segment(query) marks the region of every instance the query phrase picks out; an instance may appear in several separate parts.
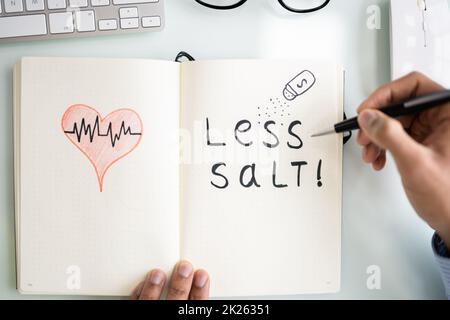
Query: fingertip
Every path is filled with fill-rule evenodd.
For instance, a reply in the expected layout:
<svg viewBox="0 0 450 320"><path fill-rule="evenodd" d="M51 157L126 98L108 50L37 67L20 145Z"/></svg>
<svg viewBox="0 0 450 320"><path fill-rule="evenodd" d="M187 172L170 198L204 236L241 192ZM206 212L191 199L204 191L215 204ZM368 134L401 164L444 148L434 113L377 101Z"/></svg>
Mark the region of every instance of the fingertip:
<svg viewBox="0 0 450 320"><path fill-rule="evenodd" d="M209 298L210 279L209 274L205 271L206 270L200 269L195 272L194 277L193 284L190 296L190 299L195 300L205 300Z"/></svg>
<svg viewBox="0 0 450 320"><path fill-rule="evenodd" d="M368 161L367 162L367 157L366 155L368 151L367 152L367 147L365 147L367 146L363 147L362 151L362 155L361 156L363 161L367 163Z"/></svg>
<svg viewBox="0 0 450 320"><path fill-rule="evenodd" d="M165 282L166 278L166 274L160 269L154 269L150 271L147 278L147 281L150 281L151 284L156 286L160 286Z"/></svg>
<svg viewBox="0 0 450 320"><path fill-rule="evenodd" d="M382 150L380 154L376 160L372 163L372 166L375 171L379 171L383 169L386 163L386 154L385 150Z"/></svg>
<svg viewBox="0 0 450 320"><path fill-rule="evenodd" d="M167 300L184 300L188 299L192 286L194 271L192 264L188 261L184 260L180 260L176 265L172 274L168 290Z"/></svg>
<svg viewBox="0 0 450 320"><path fill-rule="evenodd" d="M380 162L375 162L373 163L372 164L372 168L376 171L381 171L384 167L384 165L379 163Z"/></svg>
<svg viewBox="0 0 450 320"><path fill-rule="evenodd" d="M154 269L148 272L143 286L142 291L139 297L140 300L156 300L160 299L162 292L166 279L166 275L162 270L158 269Z"/></svg>
<svg viewBox="0 0 450 320"><path fill-rule="evenodd" d="M365 163L371 163L375 160L377 155L373 153L375 153L373 149L373 145L372 144L368 144L370 145L364 147L363 152L362 158Z"/></svg>
<svg viewBox="0 0 450 320"><path fill-rule="evenodd" d="M193 271L193 266L189 261L185 260L181 260L177 263L176 267L176 271L178 275L184 278L186 278L190 277Z"/></svg>
<svg viewBox="0 0 450 320"><path fill-rule="evenodd" d="M202 269L200 269L196 271L194 275L194 285L198 288L203 288L209 280L209 275L207 271Z"/></svg>
<svg viewBox="0 0 450 320"><path fill-rule="evenodd" d="M367 163L372 163L377 159L380 154L380 148L374 144L372 143L371 143L363 148L363 153L362 158L363 156L363 161Z"/></svg>

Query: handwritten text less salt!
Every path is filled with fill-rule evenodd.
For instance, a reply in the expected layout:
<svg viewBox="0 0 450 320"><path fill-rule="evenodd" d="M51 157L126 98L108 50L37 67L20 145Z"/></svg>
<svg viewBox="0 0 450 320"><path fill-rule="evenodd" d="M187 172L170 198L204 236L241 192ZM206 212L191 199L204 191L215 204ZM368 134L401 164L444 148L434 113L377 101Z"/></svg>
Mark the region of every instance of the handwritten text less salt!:
<svg viewBox="0 0 450 320"><path fill-rule="evenodd" d="M251 163L242 167L239 177L239 182L242 187L246 188L255 187L259 188L261 186L256 177L256 163ZM245 139L243 134L251 130L252 125L250 121L245 119L237 122L234 129L234 136L236 142L245 147L249 147L254 143ZM229 185L229 180L222 169L222 167L226 167L226 163L222 162L212 164L211 171L214 176L218 177L220 181L209 181L213 186L219 189L226 189ZM299 119L291 122L288 128L288 133L296 142L286 141L287 148L294 149L299 149L303 147L303 142L299 135L295 132L295 128L301 126ZM263 126L265 131L271 136L274 141L270 143L263 140L263 145L268 148L276 148L280 146L280 141L278 137L272 129L276 122L271 120L265 122ZM207 146L214 147L226 147L226 142L215 142L211 141L210 132L210 123L209 118L206 118L206 138ZM288 184L277 182L277 163L273 160L272 181L273 188L287 188ZM291 166L297 168L297 187L301 187L301 169L308 164L306 161L292 161ZM322 186L320 174L322 164L322 160L319 160L317 171L317 183L318 187ZM249 178L245 178L248 171L250 174Z"/></svg>

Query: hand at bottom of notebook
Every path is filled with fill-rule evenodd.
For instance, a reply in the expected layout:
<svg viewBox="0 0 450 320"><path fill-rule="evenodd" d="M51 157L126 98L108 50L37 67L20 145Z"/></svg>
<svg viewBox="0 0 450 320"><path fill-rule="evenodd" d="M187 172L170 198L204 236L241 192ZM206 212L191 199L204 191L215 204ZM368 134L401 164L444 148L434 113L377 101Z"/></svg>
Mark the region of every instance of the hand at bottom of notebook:
<svg viewBox="0 0 450 320"><path fill-rule="evenodd" d="M144 279L135 289L131 295L131 300L157 300L161 299L164 287L168 282L167 300L205 300L209 298L209 293L210 281L208 273L203 269L194 270L192 264L187 261L179 261L174 268L170 280L168 281L165 273L159 269L154 269L149 272Z"/></svg>

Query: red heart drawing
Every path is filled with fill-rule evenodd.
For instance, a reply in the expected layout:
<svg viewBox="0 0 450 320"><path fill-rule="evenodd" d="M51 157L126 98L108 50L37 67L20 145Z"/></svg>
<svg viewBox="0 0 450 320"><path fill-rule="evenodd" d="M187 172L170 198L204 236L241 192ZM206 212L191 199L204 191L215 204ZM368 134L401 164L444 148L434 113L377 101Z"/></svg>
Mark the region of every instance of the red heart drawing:
<svg viewBox="0 0 450 320"><path fill-rule="evenodd" d="M69 140L87 157L94 167L98 180L100 191L103 192L103 183L104 177L108 169L115 163L130 153L137 147L141 140L143 131L143 127L141 119L137 113L130 109L118 109L110 113L104 118L93 108L86 105L78 104L69 107L65 112L61 121L61 125L64 133Z"/></svg>

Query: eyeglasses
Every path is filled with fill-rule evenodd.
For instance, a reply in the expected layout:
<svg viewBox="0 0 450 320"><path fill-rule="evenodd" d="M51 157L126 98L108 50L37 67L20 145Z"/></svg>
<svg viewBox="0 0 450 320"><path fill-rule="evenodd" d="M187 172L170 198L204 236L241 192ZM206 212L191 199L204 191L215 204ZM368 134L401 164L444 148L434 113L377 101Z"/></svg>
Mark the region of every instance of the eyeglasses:
<svg viewBox="0 0 450 320"><path fill-rule="evenodd" d="M296 13L308 13L320 10L329 4L330 0L278 0L279 4L288 11ZM247 2L247 0L194 0L198 3L204 6L212 9L223 10L228 10L237 8Z"/></svg>

